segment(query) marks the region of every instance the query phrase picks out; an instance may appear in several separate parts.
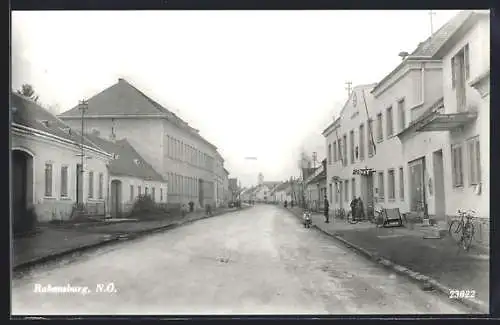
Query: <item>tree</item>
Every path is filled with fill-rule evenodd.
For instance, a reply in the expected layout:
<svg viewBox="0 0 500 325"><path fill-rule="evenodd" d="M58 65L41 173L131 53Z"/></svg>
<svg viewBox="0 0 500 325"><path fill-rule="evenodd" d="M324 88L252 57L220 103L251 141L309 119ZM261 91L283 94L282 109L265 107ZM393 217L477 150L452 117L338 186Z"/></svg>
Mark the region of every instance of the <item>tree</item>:
<svg viewBox="0 0 500 325"><path fill-rule="evenodd" d="M24 96L29 98L36 102L38 101L39 97L40 96L36 95L35 91L32 85L28 84L23 84L19 90L17 90L17 93Z"/></svg>

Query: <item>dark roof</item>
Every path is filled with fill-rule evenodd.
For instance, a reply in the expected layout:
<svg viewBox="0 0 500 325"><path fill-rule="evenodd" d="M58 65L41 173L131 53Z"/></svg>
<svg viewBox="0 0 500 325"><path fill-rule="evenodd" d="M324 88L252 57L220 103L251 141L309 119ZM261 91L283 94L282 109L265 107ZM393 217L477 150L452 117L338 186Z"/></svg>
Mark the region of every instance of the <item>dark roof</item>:
<svg viewBox="0 0 500 325"><path fill-rule="evenodd" d="M178 126L189 131L195 136L215 148L215 146L200 135L197 130L193 128L186 122L169 110L161 105L125 80L120 78L117 83L105 89L92 97L88 99L88 109L85 115L94 117L105 116L124 116L137 115L147 117L162 116ZM81 115L78 105L59 115L60 118L77 117Z"/></svg>
<svg viewBox="0 0 500 325"><path fill-rule="evenodd" d="M86 136L96 145L106 151L115 155L115 158L109 164L109 171L111 174L135 177L143 179L164 182L164 178L159 173L155 171L151 165L147 163L126 139L118 140L115 142L103 139L94 134L87 134Z"/></svg>
<svg viewBox="0 0 500 325"><path fill-rule="evenodd" d="M12 122L57 136L61 138L81 144L82 140L81 133L77 130L71 129L68 125L44 108L30 99L15 92L11 92L11 107L16 109L12 111ZM99 149L84 137L83 141L85 145L95 149Z"/></svg>

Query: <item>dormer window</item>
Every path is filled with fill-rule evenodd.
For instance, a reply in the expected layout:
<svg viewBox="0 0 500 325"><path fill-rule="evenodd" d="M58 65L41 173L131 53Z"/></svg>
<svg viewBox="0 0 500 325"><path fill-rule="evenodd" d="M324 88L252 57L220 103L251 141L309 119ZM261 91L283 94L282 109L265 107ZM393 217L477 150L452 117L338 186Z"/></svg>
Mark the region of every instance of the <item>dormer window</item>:
<svg viewBox="0 0 500 325"><path fill-rule="evenodd" d="M71 135L71 128L67 127L63 128L60 128L61 130L67 134Z"/></svg>
<svg viewBox="0 0 500 325"><path fill-rule="evenodd" d="M40 120L39 122L45 126L45 127L49 127L50 125L48 120Z"/></svg>
<svg viewBox="0 0 500 325"><path fill-rule="evenodd" d="M134 159L134 163L139 166L140 162L140 160L138 159Z"/></svg>

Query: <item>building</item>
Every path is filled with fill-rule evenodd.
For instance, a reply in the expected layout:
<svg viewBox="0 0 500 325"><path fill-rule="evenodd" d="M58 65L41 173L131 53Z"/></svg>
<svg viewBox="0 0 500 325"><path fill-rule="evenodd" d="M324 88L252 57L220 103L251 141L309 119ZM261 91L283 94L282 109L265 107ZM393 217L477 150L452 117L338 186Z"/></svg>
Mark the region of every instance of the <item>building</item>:
<svg viewBox="0 0 500 325"><path fill-rule="evenodd" d="M326 166L327 162L325 158L319 167L318 167L307 177L305 182L306 186L306 199L307 205L311 210L315 211L319 211L323 209L324 205L324 198L327 193L326 176L327 178Z"/></svg>
<svg viewBox="0 0 500 325"><path fill-rule="evenodd" d="M272 193L272 197L273 201L281 204L285 202L285 201L290 202L292 197L291 194L291 186L289 181L287 181L280 184L273 189Z"/></svg>
<svg viewBox="0 0 500 325"><path fill-rule="evenodd" d="M230 201L234 202L235 201L238 199L239 191L238 181L237 178L229 178L228 183L229 181L228 188L229 186L230 197Z"/></svg>
<svg viewBox="0 0 500 325"><path fill-rule="evenodd" d="M424 114L399 134L404 150L419 161L413 167L417 187L426 189L421 193L412 187L412 194L428 204L429 214L448 221L456 216L458 209L472 209L477 212L475 240L486 243L489 238L489 128L490 118L489 109L490 39L489 30L490 26L489 11L462 11L454 20L456 27L438 44L433 46L433 50L425 54L433 59L441 61L443 65L442 83L443 96L432 105L425 108ZM417 149L423 138L429 148L424 152Z"/></svg>
<svg viewBox="0 0 500 325"><path fill-rule="evenodd" d="M224 194L223 197L223 202L224 206L228 205L232 200L232 192L230 191L229 184L229 176L230 174L228 170L224 168L223 169L224 173L223 180L223 190Z"/></svg>
<svg viewBox="0 0 500 325"><path fill-rule="evenodd" d="M86 135L89 140L98 147L113 155L113 157L108 166L109 177L108 182L108 186L110 189L108 201L109 211L111 217L118 217L128 214L139 196L144 195L149 195L157 204L167 204L167 198L168 188L166 180L147 162L138 153L125 139L113 141L100 138L98 132Z"/></svg>
<svg viewBox="0 0 500 325"><path fill-rule="evenodd" d="M169 187L169 202L177 204L186 204L192 200L197 207L202 207L206 204L216 204L217 197L216 190L217 177L215 162L218 156L217 148L201 136L198 131L173 113L152 99L123 79L119 79L117 83L90 98L88 102L88 109L84 116L86 133L91 133L95 130L99 131L103 138L110 139L126 139L148 163L168 181ZM72 127L80 127L81 112L75 107L58 116Z"/></svg>
<svg viewBox="0 0 500 325"><path fill-rule="evenodd" d="M272 202L272 199L271 192L274 188L275 187L281 183L277 182L266 182L262 181L262 183L257 186L253 192L254 200L258 202Z"/></svg>
<svg viewBox="0 0 500 325"><path fill-rule="evenodd" d="M11 99L11 130L12 176L13 216L14 228L21 215L33 207L39 222L48 222L54 220L66 220L70 219L76 203L86 206L89 213L101 216L105 216L107 208L106 203L108 188L108 174L106 166L113 156L94 145L77 130L73 129L41 106L27 98L12 92ZM82 167L82 138L84 159Z"/></svg>

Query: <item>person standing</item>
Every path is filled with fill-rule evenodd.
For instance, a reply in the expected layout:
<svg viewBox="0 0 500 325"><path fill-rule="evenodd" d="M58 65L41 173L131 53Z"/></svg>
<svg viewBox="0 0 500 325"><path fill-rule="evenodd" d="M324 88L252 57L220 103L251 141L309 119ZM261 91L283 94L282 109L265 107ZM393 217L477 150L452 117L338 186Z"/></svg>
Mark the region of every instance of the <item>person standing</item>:
<svg viewBox="0 0 500 325"><path fill-rule="evenodd" d="M325 194L324 199L324 209L325 223L329 223L329 203L327 199L327 197Z"/></svg>

